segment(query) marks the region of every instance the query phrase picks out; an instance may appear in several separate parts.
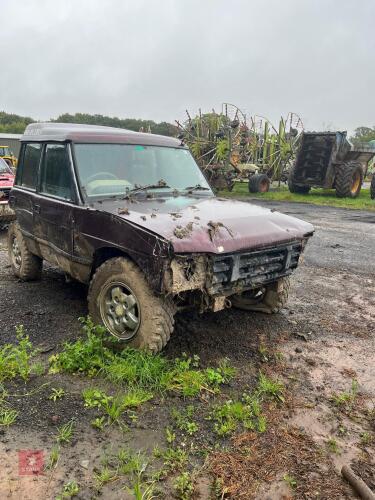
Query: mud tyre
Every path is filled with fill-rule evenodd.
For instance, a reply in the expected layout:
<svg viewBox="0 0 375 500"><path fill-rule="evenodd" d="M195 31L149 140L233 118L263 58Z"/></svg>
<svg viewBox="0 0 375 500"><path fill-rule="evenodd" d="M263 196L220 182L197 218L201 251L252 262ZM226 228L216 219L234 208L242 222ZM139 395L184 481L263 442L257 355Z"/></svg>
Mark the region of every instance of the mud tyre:
<svg viewBox="0 0 375 500"><path fill-rule="evenodd" d="M25 239L21 232L17 222L14 222L9 225L8 232L8 254L11 267L14 274L23 281L28 281L40 279L43 265L43 260L29 251L27 247Z"/></svg>
<svg viewBox="0 0 375 500"><path fill-rule="evenodd" d="M370 189L370 193L371 199L375 199L375 172L372 177L372 179Z"/></svg>
<svg viewBox="0 0 375 500"><path fill-rule="evenodd" d="M270 187L270 181L269 177L265 174L253 174L249 179L249 183L248 187L250 193L261 193L268 192Z"/></svg>
<svg viewBox="0 0 375 500"><path fill-rule="evenodd" d="M252 291L244 292L240 294L233 295L230 299L233 307L243 310L263 312L268 314L277 313L283 308L285 307L288 300L290 287L290 281L289 277L284 277L276 282L256 291L257 292Z"/></svg>
<svg viewBox="0 0 375 500"><path fill-rule="evenodd" d="M347 162L336 166L335 180L335 184L336 196L340 198L348 197L349 198L356 198L359 194L362 186L363 180L363 172L361 164L357 162Z"/></svg>
<svg viewBox="0 0 375 500"><path fill-rule="evenodd" d="M174 328L175 305L171 299L156 296L152 291L140 269L132 262L123 257L116 257L107 261L97 268L89 285L88 298L88 305L89 313L94 323L104 325L109 333L118 338L122 344L139 349L143 349L153 353L161 352L169 340Z"/></svg>

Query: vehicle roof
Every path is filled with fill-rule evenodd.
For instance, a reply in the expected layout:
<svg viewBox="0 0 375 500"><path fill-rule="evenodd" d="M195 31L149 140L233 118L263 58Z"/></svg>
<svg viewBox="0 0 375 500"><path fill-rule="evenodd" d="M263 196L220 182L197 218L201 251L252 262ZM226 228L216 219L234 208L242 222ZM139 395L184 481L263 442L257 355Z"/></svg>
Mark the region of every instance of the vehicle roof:
<svg viewBox="0 0 375 500"><path fill-rule="evenodd" d="M44 141L65 142L70 141L84 143L101 143L130 144L149 145L173 147L187 147L182 145L180 140L172 137L163 136L117 128L103 126L65 123L46 122L44 123L32 123L27 126L23 135L20 140L23 142L37 142Z"/></svg>

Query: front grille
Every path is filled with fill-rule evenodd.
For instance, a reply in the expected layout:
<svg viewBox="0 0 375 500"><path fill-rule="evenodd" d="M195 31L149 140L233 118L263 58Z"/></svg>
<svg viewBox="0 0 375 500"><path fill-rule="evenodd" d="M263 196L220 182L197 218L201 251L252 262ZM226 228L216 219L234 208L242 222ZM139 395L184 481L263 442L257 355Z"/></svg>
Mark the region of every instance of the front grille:
<svg viewBox="0 0 375 500"><path fill-rule="evenodd" d="M261 250L249 252L218 256L213 257L212 270L212 280L210 290L211 293L228 290L238 286L249 288L256 288L290 274L297 267L299 258L302 251L302 246L300 242L294 242L290 244Z"/></svg>
<svg viewBox="0 0 375 500"><path fill-rule="evenodd" d="M0 201L8 200L11 188L4 188L0 187Z"/></svg>

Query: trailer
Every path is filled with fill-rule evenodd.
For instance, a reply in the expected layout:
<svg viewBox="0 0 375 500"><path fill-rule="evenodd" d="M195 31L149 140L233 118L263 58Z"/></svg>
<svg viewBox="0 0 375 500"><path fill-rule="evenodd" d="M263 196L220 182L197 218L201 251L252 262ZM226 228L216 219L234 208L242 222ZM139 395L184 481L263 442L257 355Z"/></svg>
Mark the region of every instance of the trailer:
<svg viewBox="0 0 375 500"><path fill-rule="evenodd" d="M354 198L359 195L364 178L367 174L369 162L375 155L375 148L367 144L360 144L353 147L346 138L347 132L303 132L294 164L289 173L288 184L289 192L307 194L312 187L320 187L330 189L335 189L337 197L347 197Z"/></svg>

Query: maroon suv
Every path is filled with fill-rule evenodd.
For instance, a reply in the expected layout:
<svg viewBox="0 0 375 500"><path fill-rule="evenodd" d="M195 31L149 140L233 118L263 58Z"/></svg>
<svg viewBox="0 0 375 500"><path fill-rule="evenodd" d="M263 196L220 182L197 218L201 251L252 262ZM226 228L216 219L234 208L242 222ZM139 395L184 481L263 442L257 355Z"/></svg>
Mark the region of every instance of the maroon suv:
<svg viewBox="0 0 375 500"><path fill-rule="evenodd" d="M165 346L173 330L176 309L188 307L216 311L232 305L241 309L276 312L286 304L289 286L288 277L297 266L302 251L313 230L311 225L295 218L250 204L216 197L186 146L178 139L105 127L51 123L29 124L23 137L15 184L10 196L10 202L18 219L9 229L9 256L14 273L23 280L40 278L43 258L74 278L89 285L88 294L89 313L95 322L104 324L108 332L131 345L157 352Z"/></svg>

